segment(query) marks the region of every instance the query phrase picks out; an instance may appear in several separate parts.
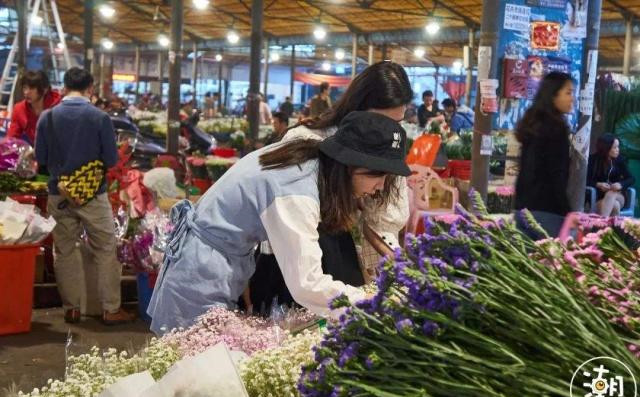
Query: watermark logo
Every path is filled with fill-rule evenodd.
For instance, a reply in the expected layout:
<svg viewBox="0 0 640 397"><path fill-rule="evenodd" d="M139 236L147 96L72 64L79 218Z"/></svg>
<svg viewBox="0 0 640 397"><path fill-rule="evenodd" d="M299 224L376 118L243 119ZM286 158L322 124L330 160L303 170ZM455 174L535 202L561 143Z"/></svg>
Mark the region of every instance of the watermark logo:
<svg viewBox="0 0 640 397"><path fill-rule="evenodd" d="M571 383L570 397L637 397L637 386L635 378L629 367L620 360L610 357L603 356L594 358L585 362L574 372Z"/></svg>

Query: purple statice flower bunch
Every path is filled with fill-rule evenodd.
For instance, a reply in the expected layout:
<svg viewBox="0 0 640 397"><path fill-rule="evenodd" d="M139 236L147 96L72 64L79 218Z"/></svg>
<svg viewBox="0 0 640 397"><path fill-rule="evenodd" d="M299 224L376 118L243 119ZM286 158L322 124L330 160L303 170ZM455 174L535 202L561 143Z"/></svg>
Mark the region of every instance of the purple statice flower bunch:
<svg viewBox="0 0 640 397"><path fill-rule="evenodd" d="M388 335L401 348L417 352L429 344L428 340L436 340L445 332L451 321L462 321L466 310L480 310L473 300L473 291L478 272L489 257L483 247L488 241L477 223L478 219L472 214L459 207L457 214L443 219L425 219L425 233L417 236L409 235L406 239L406 250L399 249L382 261L380 271L376 280L377 292L372 298L352 304L346 296L342 295L335 298L329 306L334 310L344 310L338 321L329 324L322 342L314 348L314 363L305 367L298 386L301 396L346 396L362 393L366 390L357 385L369 384L384 373L389 362L398 371L409 370L392 353L379 349L374 341L382 335ZM413 386L399 384L393 387L399 395L420 395L424 390L414 394L408 394ZM352 380L342 375L357 374Z"/></svg>

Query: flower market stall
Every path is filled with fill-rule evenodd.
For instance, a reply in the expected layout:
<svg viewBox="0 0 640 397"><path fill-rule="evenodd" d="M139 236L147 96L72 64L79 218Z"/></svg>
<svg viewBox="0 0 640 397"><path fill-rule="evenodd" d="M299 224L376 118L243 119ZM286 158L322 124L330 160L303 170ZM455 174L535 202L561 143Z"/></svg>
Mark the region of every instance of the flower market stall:
<svg viewBox="0 0 640 397"><path fill-rule="evenodd" d="M619 360L607 367L614 374L628 369L637 374L640 369L639 302L640 221L627 218L605 218L581 214L571 215L561 239L550 239L526 210L517 214L531 233L540 235L538 242L516 228L513 219L493 218L477 195L471 195L472 212L458 206L456 214L426 219L424 234L407 236L405 248L386 258L374 286L365 287L371 294L369 299L354 303L339 295L330 306L343 312L337 320L330 320L327 327L305 311L274 307L270 318L264 319L215 308L199 318L191 328L174 330L136 354L95 349L91 353L70 359L66 379L53 382L24 396L98 395L121 378L148 370L152 377L165 386L171 374L188 367L195 372L220 365L204 359L219 351L219 342L244 355L233 360L245 389L233 395L274 396L567 396L571 390L587 395L582 381L572 384L572 376L584 361L605 355ZM632 391L634 383L628 378L621 387ZM195 368L190 358L204 361ZM181 390L197 390L195 384ZM208 395L223 395L212 389ZM165 395L190 395L171 392Z"/></svg>

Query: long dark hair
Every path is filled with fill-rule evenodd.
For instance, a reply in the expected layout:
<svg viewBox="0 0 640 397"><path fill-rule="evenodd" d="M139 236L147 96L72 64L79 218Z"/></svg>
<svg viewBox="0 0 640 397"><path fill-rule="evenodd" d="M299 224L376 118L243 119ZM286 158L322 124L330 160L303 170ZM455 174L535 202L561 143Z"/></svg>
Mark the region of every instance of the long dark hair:
<svg viewBox="0 0 640 397"><path fill-rule="evenodd" d="M532 105L527 110L522 118L518 123L516 129L516 137L520 143L526 142L549 130L555 131L559 128L565 131L568 136L569 132L569 127L561 111L555 107L554 100L560 90L564 87L567 82L574 82L569 74L558 72L551 72L545 76L540 85ZM551 123L553 128L548 128Z"/></svg>
<svg viewBox="0 0 640 397"><path fill-rule="evenodd" d="M597 164L602 170L605 174L607 172L607 168L610 164L609 154L615 142L618 138L614 135L609 133L605 133L599 137L596 143L596 158Z"/></svg>
<svg viewBox="0 0 640 397"><path fill-rule="evenodd" d="M352 180L354 167L350 167L327 156L319 150L320 141L316 139L296 139L260 155L260 164L264 170L280 169L292 166L296 166L313 159L318 159L319 164L318 175L318 184L321 222L320 227L325 231L331 233L350 230L355 222L358 209L358 203L354 196ZM384 189L374 197L376 204L385 205L398 197L398 185L399 179L394 175L387 175ZM372 174L379 175L385 174L372 171Z"/></svg>
<svg viewBox="0 0 640 397"><path fill-rule="evenodd" d="M309 119L300 123L312 129L324 129L339 125L343 118L352 111L363 111L371 109L387 109L409 104L414 96L409 79L403 67L396 63L389 61L383 61L371 65L354 78L344 93L331 109L314 119Z"/></svg>

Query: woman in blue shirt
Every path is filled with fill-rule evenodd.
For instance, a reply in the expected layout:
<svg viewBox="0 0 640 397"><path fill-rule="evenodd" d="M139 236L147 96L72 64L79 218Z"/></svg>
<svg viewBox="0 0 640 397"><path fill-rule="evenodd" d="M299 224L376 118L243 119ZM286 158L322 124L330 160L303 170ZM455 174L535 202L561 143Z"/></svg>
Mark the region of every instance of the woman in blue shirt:
<svg viewBox="0 0 640 397"><path fill-rule="evenodd" d="M192 207L188 201L182 201L173 208L171 215L175 228L170 238L163 266L147 312L152 318L151 329L158 335L177 327L189 327L195 318L215 306L233 308L255 269L253 253L256 245L262 241L270 242L288 288L296 302L320 315L330 315L328 303L336 296L344 293L353 300L365 298L362 291L338 281L322 272L321 263L322 252L318 243L318 228L330 232L349 230L356 219L359 199L375 197L382 206L397 197L396 175L408 176L411 172L404 162L406 133L396 121L376 112L358 111L345 117L335 135L320 142L316 139L298 139L268 146L245 157L237 163Z"/></svg>

